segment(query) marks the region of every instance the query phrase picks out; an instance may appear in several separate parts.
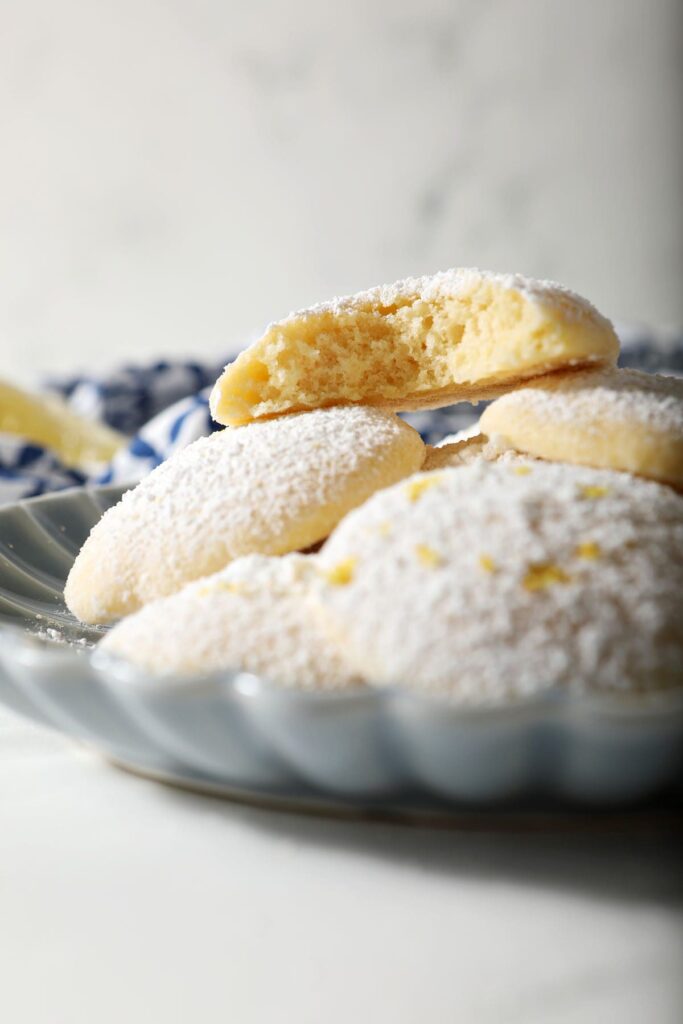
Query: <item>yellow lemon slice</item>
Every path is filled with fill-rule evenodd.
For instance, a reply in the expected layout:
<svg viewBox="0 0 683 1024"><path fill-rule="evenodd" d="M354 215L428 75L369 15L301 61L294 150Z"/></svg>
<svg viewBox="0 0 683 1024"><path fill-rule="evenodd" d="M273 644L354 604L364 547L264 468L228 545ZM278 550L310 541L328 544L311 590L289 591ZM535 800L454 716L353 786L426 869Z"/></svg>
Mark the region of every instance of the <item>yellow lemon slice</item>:
<svg viewBox="0 0 683 1024"><path fill-rule="evenodd" d="M24 437L30 442L50 448L69 466L86 469L93 464L109 461L127 440L124 436L104 425L81 417L72 412L63 401L53 396L35 395L8 383L0 381L0 433L8 433Z"/></svg>

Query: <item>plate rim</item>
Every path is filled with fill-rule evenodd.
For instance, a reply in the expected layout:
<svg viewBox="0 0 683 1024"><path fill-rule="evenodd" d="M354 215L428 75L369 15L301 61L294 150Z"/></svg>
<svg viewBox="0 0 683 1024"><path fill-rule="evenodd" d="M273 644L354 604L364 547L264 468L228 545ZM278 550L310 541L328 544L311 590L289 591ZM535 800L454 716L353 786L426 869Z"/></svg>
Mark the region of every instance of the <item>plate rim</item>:
<svg viewBox="0 0 683 1024"><path fill-rule="evenodd" d="M349 707L364 703L377 706L407 702L428 711L438 710L445 716L476 724L483 719L489 722L502 717L542 717L555 720L578 715L640 724L664 717L683 717L683 686L635 693L601 690L574 691L559 685L527 694L509 694L483 701L469 700L439 693L420 692L399 683L335 689L301 689L283 686L265 677L240 670L226 669L208 673L182 675L173 673L153 675L119 656L99 651L93 646L78 650L68 644L60 644L26 627L0 618L0 633L22 660L38 658L41 664L51 658L87 657L93 671L99 676L105 675L125 687L136 687L147 694L166 693L184 694L208 686L213 692L229 690L244 699L266 695L272 701L283 701L294 707L299 703L328 708ZM20 510L30 516L33 507L86 498L98 506L100 496L120 496L135 484L75 485L53 492L19 500L0 507L0 525L4 516ZM74 617L74 630L82 626Z"/></svg>

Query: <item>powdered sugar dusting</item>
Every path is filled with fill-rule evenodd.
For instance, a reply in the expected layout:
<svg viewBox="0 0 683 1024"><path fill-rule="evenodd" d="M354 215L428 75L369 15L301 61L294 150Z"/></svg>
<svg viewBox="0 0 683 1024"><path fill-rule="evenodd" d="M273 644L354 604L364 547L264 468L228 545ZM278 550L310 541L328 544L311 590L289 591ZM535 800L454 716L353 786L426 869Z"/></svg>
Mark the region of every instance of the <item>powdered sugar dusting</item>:
<svg viewBox="0 0 683 1024"><path fill-rule="evenodd" d="M545 380L539 380L499 398L492 404L493 415L503 414L508 410L523 410L548 425L581 424L583 430L599 429L601 424L608 422L683 435L683 380L673 377L623 369L607 369L592 371L577 371L570 374L553 375Z"/></svg>
<svg viewBox="0 0 683 1024"><path fill-rule="evenodd" d="M414 477L378 494L340 524L318 557L328 568L353 557L354 577L346 586L319 585L319 599L330 628L347 643L348 656L377 685L396 684L474 702L535 693L554 685L580 690L594 689L639 692L683 685L683 638L680 627L680 602L683 589L683 499L668 488L617 472L521 459L509 465L478 460L472 465ZM414 482L431 477L430 486L419 488L419 500Z"/></svg>
<svg viewBox="0 0 683 1024"><path fill-rule="evenodd" d="M37 639L47 641L51 643L80 649L94 647L94 643L86 638L82 637L75 638L70 634L65 633L54 627L46 627L46 628L33 631L31 635L36 637Z"/></svg>
<svg viewBox="0 0 683 1024"><path fill-rule="evenodd" d="M309 689L337 689L362 685L360 677L347 666L341 653L323 633L304 601L309 581L315 572L311 558L293 555L276 558L253 555L238 560L221 572L190 584L177 594L153 602L115 627L101 643L101 649L125 657L153 673L201 673L230 669L254 672L285 686Z"/></svg>
<svg viewBox="0 0 683 1024"><path fill-rule="evenodd" d="M417 432L389 412L354 406L323 409L227 429L196 441L164 462L100 519L75 562L65 592L69 607L88 621L105 620L129 611L143 602L174 591L190 580L214 572L236 557L250 553L277 554L309 546L327 535L342 516L380 488L421 467L425 448Z"/></svg>
<svg viewBox="0 0 683 1024"><path fill-rule="evenodd" d="M427 301L461 295L483 282L488 282L504 290L518 292L529 302L560 313L566 321L588 321L608 329L612 328L611 323L586 299L564 286L555 282L529 278L519 274L501 274L473 268L452 268L430 276L412 277L376 287L348 296L339 297L290 314L280 323L287 324L303 318L328 313L335 315L347 313L368 304L377 304L388 307L418 299ZM266 332L278 325L270 323Z"/></svg>

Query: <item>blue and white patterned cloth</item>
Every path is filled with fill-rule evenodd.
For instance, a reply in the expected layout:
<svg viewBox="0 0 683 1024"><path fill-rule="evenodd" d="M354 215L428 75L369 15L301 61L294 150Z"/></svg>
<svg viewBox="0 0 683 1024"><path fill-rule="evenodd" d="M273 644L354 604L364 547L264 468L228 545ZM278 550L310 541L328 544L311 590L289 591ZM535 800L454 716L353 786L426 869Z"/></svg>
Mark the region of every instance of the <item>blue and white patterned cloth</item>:
<svg viewBox="0 0 683 1024"><path fill-rule="evenodd" d="M141 367L129 366L110 374L49 381L46 388L61 395L77 413L103 422L129 436L130 442L105 469L90 475L64 466L53 452L12 435L0 434L0 504L86 483L131 483L139 480L177 450L219 428L211 420L208 405L210 387L222 369L223 363L173 362L164 361ZM619 365L679 375L683 374L683 336L664 336L643 329L621 328L622 351ZM468 426L480 415L482 407L461 403L444 409L408 414L404 417L417 428L426 442L433 443Z"/></svg>

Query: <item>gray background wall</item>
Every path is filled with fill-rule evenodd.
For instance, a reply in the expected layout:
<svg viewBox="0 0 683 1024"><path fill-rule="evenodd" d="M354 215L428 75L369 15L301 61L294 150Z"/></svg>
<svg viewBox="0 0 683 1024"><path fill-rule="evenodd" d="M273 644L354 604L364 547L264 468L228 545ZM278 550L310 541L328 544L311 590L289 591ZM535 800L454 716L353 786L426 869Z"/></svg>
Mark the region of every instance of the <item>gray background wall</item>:
<svg viewBox="0 0 683 1024"><path fill-rule="evenodd" d="M19 375L166 353L218 353L242 346L266 320L313 301L404 275L464 264L555 277L586 293L611 317L665 324L683 323L682 107L679 0L337 0L255 0L238 4L222 0L0 0L0 374Z"/></svg>

